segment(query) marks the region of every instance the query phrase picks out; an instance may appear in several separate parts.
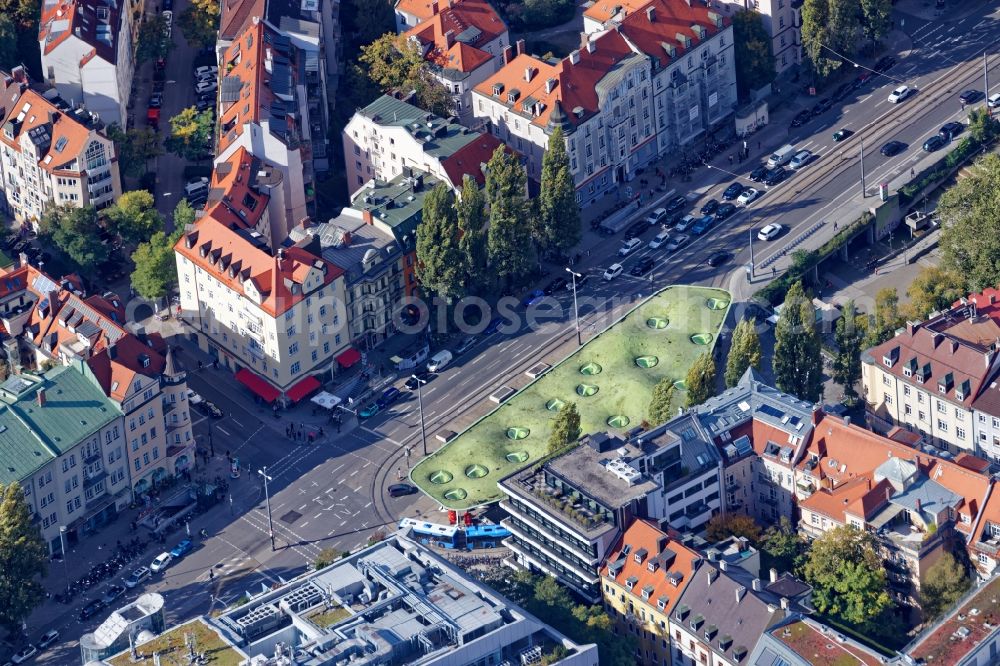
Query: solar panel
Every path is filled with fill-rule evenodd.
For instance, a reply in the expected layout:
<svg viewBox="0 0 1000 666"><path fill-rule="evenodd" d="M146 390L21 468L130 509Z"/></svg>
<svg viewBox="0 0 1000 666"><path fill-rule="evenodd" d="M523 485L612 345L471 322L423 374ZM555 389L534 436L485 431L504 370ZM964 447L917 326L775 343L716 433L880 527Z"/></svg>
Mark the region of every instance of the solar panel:
<svg viewBox="0 0 1000 666"><path fill-rule="evenodd" d="M748 436L744 435L732 442L732 444L736 449L737 452L740 456L749 454L752 450L752 446Z"/></svg>
<svg viewBox="0 0 1000 666"><path fill-rule="evenodd" d="M784 413L776 408L767 404L763 404L759 409L759 411L765 414L780 420L783 416L784 418Z"/></svg>

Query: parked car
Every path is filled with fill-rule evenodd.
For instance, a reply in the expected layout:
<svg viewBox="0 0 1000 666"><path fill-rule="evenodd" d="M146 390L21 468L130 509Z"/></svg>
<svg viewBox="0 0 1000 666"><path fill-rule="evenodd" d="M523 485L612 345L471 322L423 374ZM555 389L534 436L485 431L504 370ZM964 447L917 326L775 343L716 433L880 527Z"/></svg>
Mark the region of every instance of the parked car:
<svg viewBox="0 0 1000 666"><path fill-rule="evenodd" d="M623 266L618 263L613 263L604 273L602 278L606 281L610 281L620 275L623 271Z"/></svg>
<svg viewBox="0 0 1000 666"><path fill-rule="evenodd" d="M801 126L811 119L812 115L809 110L802 110L794 117L790 123L791 127L796 128Z"/></svg>
<svg viewBox="0 0 1000 666"><path fill-rule="evenodd" d="M782 167L777 167L769 171L764 181L765 186L774 186L784 181L788 177L788 172Z"/></svg>
<svg viewBox="0 0 1000 666"><path fill-rule="evenodd" d="M203 402L203 398L197 393L191 389L187 389L186 394L188 401L193 405L197 405Z"/></svg>
<svg viewBox="0 0 1000 666"><path fill-rule="evenodd" d="M629 226L624 235L625 240L639 237L649 230L650 226L647 221L641 220Z"/></svg>
<svg viewBox="0 0 1000 666"><path fill-rule="evenodd" d="M701 207L700 211L702 215L714 214L719 207L719 203L716 199L712 199L707 202Z"/></svg>
<svg viewBox="0 0 1000 666"><path fill-rule="evenodd" d="M449 365L453 358L453 354L449 350L445 349L437 352L431 357L427 364L427 371L431 373L438 373L445 369Z"/></svg>
<svg viewBox="0 0 1000 666"><path fill-rule="evenodd" d="M476 344L477 340L475 337L470 335L462 339L462 340L456 348L456 354L460 355L465 353L468 351Z"/></svg>
<svg viewBox="0 0 1000 666"><path fill-rule="evenodd" d="M360 419L365 419L370 418L378 414L380 410L380 406L376 403L372 403L358 411L358 415Z"/></svg>
<svg viewBox="0 0 1000 666"><path fill-rule="evenodd" d="M727 187L722 196L725 201L729 201L737 198L742 193L745 188L740 182L733 182Z"/></svg>
<svg viewBox="0 0 1000 666"><path fill-rule="evenodd" d="M163 97L161 92L155 92L150 96L148 104L148 108L162 108Z"/></svg>
<svg viewBox="0 0 1000 666"><path fill-rule="evenodd" d="M925 152L933 152L938 150L946 145L947 140L939 134L930 137L925 141L922 147Z"/></svg>
<svg viewBox="0 0 1000 666"><path fill-rule="evenodd" d="M165 570L170 564L172 560L171 554L167 552L163 552L155 557L151 563L149 568L152 573L159 573Z"/></svg>
<svg viewBox="0 0 1000 666"><path fill-rule="evenodd" d="M907 99L913 92L914 90L905 85L901 85L893 90L888 97L888 101L893 104L901 102Z"/></svg>
<svg viewBox="0 0 1000 666"><path fill-rule="evenodd" d="M196 93L203 94L201 93L214 92L217 88L217 82L214 80L210 80L208 81L202 81L197 83L195 87Z"/></svg>
<svg viewBox="0 0 1000 666"><path fill-rule="evenodd" d="M11 662L14 664L20 664L25 662L36 655L38 650L33 645L29 645L11 657Z"/></svg>
<svg viewBox="0 0 1000 666"><path fill-rule="evenodd" d="M948 140L951 140L964 131L965 127L963 123L955 121L947 123L940 128L939 135Z"/></svg>
<svg viewBox="0 0 1000 666"><path fill-rule="evenodd" d="M666 250L672 252L677 250L689 240L689 236L686 234L675 234L668 242L665 247Z"/></svg>
<svg viewBox="0 0 1000 666"><path fill-rule="evenodd" d="M135 588L150 576L150 570L146 567L143 566L138 568L131 573L124 581L125 586L130 589Z"/></svg>
<svg viewBox="0 0 1000 666"><path fill-rule="evenodd" d="M708 258L707 263L712 267L717 267L726 263L732 259L732 253L727 250L720 250L713 254Z"/></svg>
<svg viewBox="0 0 1000 666"><path fill-rule="evenodd" d="M115 584L110 584L101 600L108 606L109 606L125 593L126 589L123 585Z"/></svg>
<svg viewBox="0 0 1000 666"><path fill-rule="evenodd" d="M751 171L749 175L749 179L754 182L761 182L766 177L768 170L766 166L762 164Z"/></svg>
<svg viewBox="0 0 1000 666"><path fill-rule="evenodd" d="M568 284L568 280L561 277L559 277L554 279L545 286L543 290L545 295L552 295L565 289Z"/></svg>
<svg viewBox="0 0 1000 666"><path fill-rule="evenodd" d="M987 102L987 106L992 109L992 108L996 108L1000 107L1000 93L995 93L988 98Z"/></svg>
<svg viewBox="0 0 1000 666"><path fill-rule="evenodd" d="M744 206L747 206L761 196L761 192L755 188L747 188L740 196L737 200L737 203Z"/></svg>
<svg viewBox="0 0 1000 666"><path fill-rule="evenodd" d="M36 646L39 651L44 650L53 644L58 640L60 635L58 630L53 629L43 634Z"/></svg>
<svg viewBox="0 0 1000 666"><path fill-rule="evenodd" d="M831 98L824 98L819 101L814 106L811 112L812 116L817 116L825 112L831 108L834 102Z"/></svg>
<svg viewBox="0 0 1000 666"><path fill-rule="evenodd" d="M493 318L492 318L483 332L484 335L490 335L497 332L501 326L504 322L504 318L498 316Z"/></svg>
<svg viewBox="0 0 1000 666"><path fill-rule="evenodd" d="M959 97L960 101L964 104L972 104L978 101L982 97L983 93L977 90L973 89L969 89L962 92Z"/></svg>
<svg viewBox="0 0 1000 666"><path fill-rule="evenodd" d="M733 203L726 202L720 205L715 213L715 218L718 222L724 220L736 212L737 208Z"/></svg>
<svg viewBox="0 0 1000 666"><path fill-rule="evenodd" d="M645 257L634 265L630 271L630 274L637 277L643 276L650 272L655 265L655 260L651 257Z"/></svg>
<svg viewBox="0 0 1000 666"><path fill-rule="evenodd" d="M813 154L808 150L801 150L792 159L788 166L793 170L797 170L807 165L811 161Z"/></svg>
<svg viewBox="0 0 1000 666"><path fill-rule="evenodd" d="M389 387L383 391L382 395L377 399L376 403L380 409L385 409L393 404L401 397L402 393L397 387Z"/></svg>
<svg viewBox="0 0 1000 666"><path fill-rule="evenodd" d="M521 303L523 307L529 307L542 300L546 294L542 289L537 289L532 291L523 298Z"/></svg>
<svg viewBox="0 0 1000 666"><path fill-rule="evenodd" d="M657 249L663 246L667 241L670 235L670 231L661 231L649 242L648 247L651 249Z"/></svg>
<svg viewBox="0 0 1000 666"><path fill-rule="evenodd" d="M174 559L179 559L181 558L193 550L194 545L191 539L184 539L177 544L170 552L170 556Z"/></svg>
<svg viewBox="0 0 1000 666"><path fill-rule="evenodd" d="M101 612L106 607L102 600L98 599L93 601L92 601L82 608L78 616L80 621L85 621Z"/></svg>
<svg viewBox="0 0 1000 666"><path fill-rule="evenodd" d="M664 220L668 213L668 211L664 208L656 208L646 218L646 222L651 226L659 224Z"/></svg>
<svg viewBox="0 0 1000 666"><path fill-rule="evenodd" d="M691 231L694 235L702 235L708 230L715 221L715 217L711 215L707 215L702 217L692 226Z"/></svg>
<svg viewBox="0 0 1000 666"><path fill-rule="evenodd" d="M694 215L689 215L684 216L675 226L675 231L682 232L688 231L697 219Z"/></svg>
<svg viewBox="0 0 1000 666"><path fill-rule="evenodd" d="M206 65L207 66L201 66L194 69L194 76L200 78L206 76L216 76L218 73L218 67Z"/></svg>
<svg viewBox="0 0 1000 666"><path fill-rule="evenodd" d="M883 156L892 157L904 151L908 146L903 142L895 140L891 140L884 145L880 150L880 152Z"/></svg>
<svg viewBox="0 0 1000 666"><path fill-rule="evenodd" d="M674 197L666 203L665 207L667 212L675 212L681 210L687 203L687 199L683 196L678 195Z"/></svg>
<svg viewBox="0 0 1000 666"><path fill-rule="evenodd" d="M760 241L768 241L772 240L780 235L784 229L783 225L776 223L770 223L764 227L759 231L757 236Z"/></svg>
<svg viewBox="0 0 1000 666"><path fill-rule="evenodd" d="M390 497L401 497L417 493L417 488L409 484L400 483L390 485L387 490Z"/></svg>
<svg viewBox="0 0 1000 666"><path fill-rule="evenodd" d="M896 58L887 55L879 59L874 66L873 69L880 73L884 73L893 67L896 63Z"/></svg>
<svg viewBox="0 0 1000 666"><path fill-rule="evenodd" d="M413 374L405 381L404 386L407 390L416 391L418 387L418 384L428 382L434 375L428 371L420 371Z"/></svg>
<svg viewBox="0 0 1000 666"><path fill-rule="evenodd" d="M853 134L853 131L845 128L843 128L835 132L832 136L834 142L839 142L849 137Z"/></svg>
<svg viewBox="0 0 1000 666"><path fill-rule="evenodd" d="M641 246L642 242L640 239L632 237L626 240L618 250L618 255L622 257L626 257Z"/></svg>
<svg viewBox="0 0 1000 666"><path fill-rule="evenodd" d="M216 405L212 402L207 400L202 402L198 405L204 412L213 418L219 419L223 417L224 415L223 411Z"/></svg>

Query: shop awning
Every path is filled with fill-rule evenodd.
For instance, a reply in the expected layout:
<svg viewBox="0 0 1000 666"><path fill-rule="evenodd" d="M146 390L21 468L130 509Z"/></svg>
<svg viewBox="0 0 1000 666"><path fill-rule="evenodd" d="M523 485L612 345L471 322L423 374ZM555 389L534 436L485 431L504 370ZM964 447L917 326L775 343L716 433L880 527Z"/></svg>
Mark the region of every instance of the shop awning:
<svg viewBox="0 0 1000 666"><path fill-rule="evenodd" d="M324 391L312 397L310 401L315 404L327 409L332 409L341 403L341 399L338 397L328 392Z"/></svg>
<svg viewBox="0 0 1000 666"><path fill-rule="evenodd" d="M336 360L341 367L345 368L349 368L359 361L361 360L361 353L353 347L350 347L335 358Z"/></svg>
<svg viewBox="0 0 1000 666"><path fill-rule="evenodd" d="M274 402L279 396L280 392L259 375L246 368L238 370L234 377L245 386L268 403Z"/></svg>
<svg viewBox="0 0 1000 666"><path fill-rule="evenodd" d="M306 396L320 388L321 384L314 376L309 376L304 378L292 386L286 393L287 398L294 402L298 402Z"/></svg>

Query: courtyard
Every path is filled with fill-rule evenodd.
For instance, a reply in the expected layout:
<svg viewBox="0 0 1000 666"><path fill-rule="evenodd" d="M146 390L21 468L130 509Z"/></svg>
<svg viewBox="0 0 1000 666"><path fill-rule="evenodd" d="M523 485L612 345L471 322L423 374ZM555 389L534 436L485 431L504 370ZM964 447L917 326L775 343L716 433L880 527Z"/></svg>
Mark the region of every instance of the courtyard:
<svg viewBox="0 0 1000 666"><path fill-rule="evenodd" d="M420 489L447 508L461 510L500 500L497 481L545 458L553 418L564 405L574 401L581 416L581 434L607 431L622 434L645 423L653 389L664 377L674 382L673 410L683 405L686 372L700 354L712 349L727 314L731 298L725 290L687 286L674 286L664 289L632 309L625 316L470 427L438 451L416 464L409 476Z"/></svg>

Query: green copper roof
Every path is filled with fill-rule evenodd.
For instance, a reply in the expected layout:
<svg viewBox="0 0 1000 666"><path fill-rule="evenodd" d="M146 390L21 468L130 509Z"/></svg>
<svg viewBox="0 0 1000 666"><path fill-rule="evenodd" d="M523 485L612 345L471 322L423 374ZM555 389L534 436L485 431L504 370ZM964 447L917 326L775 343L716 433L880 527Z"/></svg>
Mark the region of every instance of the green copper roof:
<svg viewBox="0 0 1000 666"><path fill-rule="evenodd" d="M100 387L75 367L60 366L40 377L33 375L13 375L0 386L0 482L5 484L25 479L50 461L67 452L96 431L121 416L121 412L104 394ZM38 395L40 390L45 390L44 406L39 404Z"/></svg>
<svg viewBox="0 0 1000 666"><path fill-rule="evenodd" d="M440 181L430 174L414 169L407 172L404 168L404 173L398 175L388 182L377 180L371 181L354 195L351 207L357 210L370 212L376 225L381 227L383 231L391 232L397 241L408 249L412 248L414 243L414 233L422 218L423 204L426 196Z"/></svg>
<svg viewBox="0 0 1000 666"><path fill-rule="evenodd" d="M371 118L380 125L402 127L421 144L425 153L439 159L447 158L469 143L477 139L481 135L456 123L451 123L433 114L388 95L383 95L359 112L365 116Z"/></svg>

